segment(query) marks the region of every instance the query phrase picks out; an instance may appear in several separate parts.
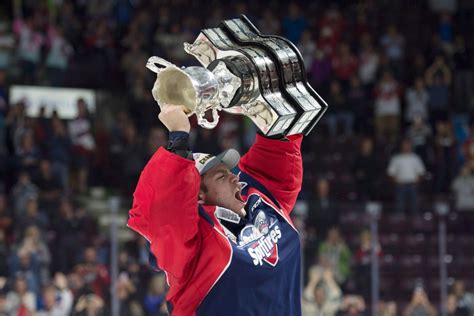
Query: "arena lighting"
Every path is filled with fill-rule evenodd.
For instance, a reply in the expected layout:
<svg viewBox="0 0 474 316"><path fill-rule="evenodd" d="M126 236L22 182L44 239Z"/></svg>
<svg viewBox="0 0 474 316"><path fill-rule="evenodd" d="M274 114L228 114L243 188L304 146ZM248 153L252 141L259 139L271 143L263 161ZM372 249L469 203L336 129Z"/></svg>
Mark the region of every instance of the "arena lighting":
<svg viewBox="0 0 474 316"><path fill-rule="evenodd" d="M376 217L376 218L380 217L381 212L382 210L382 206L380 202L374 201L368 201L366 204L365 209L367 214L368 214L372 217Z"/></svg>
<svg viewBox="0 0 474 316"><path fill-rule="evenodd" d="M434 206L435 210L435 211L439 216L443 216L447 215L450 211L450 209L449 204L445 201L436 201Z"/></svg>

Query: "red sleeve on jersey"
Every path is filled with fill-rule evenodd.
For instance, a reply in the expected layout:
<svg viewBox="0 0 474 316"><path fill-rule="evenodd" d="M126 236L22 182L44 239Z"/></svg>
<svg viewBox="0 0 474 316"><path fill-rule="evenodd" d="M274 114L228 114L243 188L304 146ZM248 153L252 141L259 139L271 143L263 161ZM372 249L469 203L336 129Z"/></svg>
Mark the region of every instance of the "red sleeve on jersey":
<svg viewBox="0 0 474 316"><path fill-rule="evenodd" d="M198 233L198 222L199 218L197 201L200 184L200 177L192 161L171 153L164 148L160 148L149 161L142 172L134 194L133 206L129 213L128 226L144 236L151 244L151 251L157 257L158 265L175 279L185 279L189 277L194 267L194 263L201 244L201 239Z"/></svg>
<svg viewBox="0 0 474 316"><path fill-rule="evenodd" d="M250 148L249 152L242 157L240 161L240 169L253 177L268 189L274 196L280 204L284 211L288 214L292 211L302 184L303 171L301 153L301 149L302 135L293 135L288 137L289 141L274 140L258 135L257 135L255 144Z"/></svg>

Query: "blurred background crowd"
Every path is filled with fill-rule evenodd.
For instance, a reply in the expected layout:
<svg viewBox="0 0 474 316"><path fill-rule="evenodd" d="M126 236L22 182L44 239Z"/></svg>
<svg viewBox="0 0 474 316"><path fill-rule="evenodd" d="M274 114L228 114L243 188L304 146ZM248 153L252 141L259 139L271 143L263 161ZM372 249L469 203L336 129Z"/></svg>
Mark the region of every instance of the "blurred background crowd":
<svg viewBox="0 0 474 316"><path fill-rule="evenodd" d="M167 143L167 132L157 119L159 109L150 92L156 77L144 67L148 56L157 55L183 66L198 65L183 49L183 42L192 42L202 28L217 26L221 20L244 14L265 34L281 34L297 45L304 59L310 83L329 105L328 111L302 145L305 168L304 186L292 217L300 230L304 248L304 315L371 315L371 266L370 201L377 201L381 208L376 256L380 262L378 315L474 315L474 32L474 2L467 0L410 0L306 1L221 1L97 0L55 1L13 0L0 3L0 315L110 315L110 250L108 196L121 196L119 218L124 226L132 194L141 169L157 148ZM164 300L166 283L164 275L149 268L147 242L124 227L120 230L119 273L116 290L121 304L121 315L167 315ZM77 117L67 120L54 111L42 111L34 117L27 115L28 102L9 103L10 86L19 85L90 88L113 96L97 106L110 109L107 113L89 111L85 99L77 99ZM254 140L255 126L241 116L224 115L216 130L193 129L192 148L215 154L232 146L244 153ZM441 307L440 260L448 265L448 286L444 312ZM447 255L440 259L437 225L441 220L447 225Z"/></svg>

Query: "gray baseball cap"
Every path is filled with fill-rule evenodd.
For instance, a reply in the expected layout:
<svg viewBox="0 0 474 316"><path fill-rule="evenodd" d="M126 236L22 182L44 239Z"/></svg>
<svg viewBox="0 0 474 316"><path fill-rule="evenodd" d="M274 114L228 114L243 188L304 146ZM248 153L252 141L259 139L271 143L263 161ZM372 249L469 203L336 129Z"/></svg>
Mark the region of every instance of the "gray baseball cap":
<svg viewBox="0 0 474 316"><path fill-rule="evenodd" d="M240 159L240 155L237 150L233 149L228 149L216 156L210 154L202 153L194 153L193 157L195 161L195 165L201 176L202 175L209 170L220 163L222 163L230 169L234 168L238 163Z"/></svg>

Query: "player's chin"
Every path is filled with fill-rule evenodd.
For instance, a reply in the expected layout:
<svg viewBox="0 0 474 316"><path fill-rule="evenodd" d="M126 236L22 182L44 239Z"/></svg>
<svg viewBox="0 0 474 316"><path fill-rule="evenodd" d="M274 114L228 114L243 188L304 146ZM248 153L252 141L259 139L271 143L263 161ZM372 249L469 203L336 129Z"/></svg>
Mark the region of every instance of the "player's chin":
<svg viewBox="0 0 474 316"><path fill-rule="evenodd" d="M245 206L245 202L240 198L235 197L232 199L233 209L240 209L244 207Z"/></svg>

